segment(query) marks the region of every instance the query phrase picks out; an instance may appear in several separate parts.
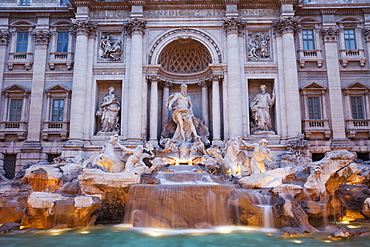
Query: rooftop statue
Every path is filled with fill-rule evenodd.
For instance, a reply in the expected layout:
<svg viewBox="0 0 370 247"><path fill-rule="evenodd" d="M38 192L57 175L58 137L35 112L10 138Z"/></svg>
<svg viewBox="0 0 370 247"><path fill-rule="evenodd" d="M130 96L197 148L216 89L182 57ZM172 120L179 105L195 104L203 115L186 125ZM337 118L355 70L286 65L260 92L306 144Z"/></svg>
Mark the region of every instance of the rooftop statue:
<svg viewBox="0 0 370 247"><path fill-rule="evenodd" d="M272 98L269 93L266 92L266 85L260 85L261 93L258 93L254 98L250 104L250 106L252 113L252 117L254 120L254 128L252 128L256 131L268 131L272 130L272 123L270 113L270 107L274 104L275 100L275 95L273 91L272 94Z"/></svg>
<svg viewBox="0 0 370 247"><path fill-rule="evenodd" d="M99 109L96 113L96 115L100 117L101 121L101 128L100 132L118 132L119 128L119 124L118 121L119 119L120 103L118 99L114 93L115 90L114 87L110 87L109 86L108 93L104 98L101 104L100 105Z"/></svg>

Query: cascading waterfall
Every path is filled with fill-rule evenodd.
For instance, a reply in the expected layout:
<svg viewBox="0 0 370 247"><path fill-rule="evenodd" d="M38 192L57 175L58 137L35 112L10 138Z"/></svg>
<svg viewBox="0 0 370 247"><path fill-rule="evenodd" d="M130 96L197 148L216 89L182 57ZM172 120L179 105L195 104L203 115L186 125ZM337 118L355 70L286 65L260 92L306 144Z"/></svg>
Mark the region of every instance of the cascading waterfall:
<svg viewBox="0 0 370 247"><path fill-rule="evenodd" d="M136 227L149 227L172 228L182 229L185 228L209 228L213 226L232 225L233 221L231 215L231 207L226 204L231 191L235 189L236 185L225 184L221 185L209 185L205 184L199 185L192 184L162 185L156 185L138 184L130 187L129 194L129 202L126 208L125 219L124 223L132 224Z"/></svg>

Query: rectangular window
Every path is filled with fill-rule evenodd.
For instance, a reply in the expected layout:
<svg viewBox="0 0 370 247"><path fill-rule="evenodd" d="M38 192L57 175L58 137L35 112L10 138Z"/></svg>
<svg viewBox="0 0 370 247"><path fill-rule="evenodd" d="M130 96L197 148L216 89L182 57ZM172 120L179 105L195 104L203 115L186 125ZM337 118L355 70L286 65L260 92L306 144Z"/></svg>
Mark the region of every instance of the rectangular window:
<svg viewBox="0 0 370 247"><path fill-rule="evenodd" d="M308 107L309 119L321 119L321 115L320 98L318 97L308 97Z"/></svg>
<svg viewBox="0 0 370 247"><path fill-rule="evenodd" d="M52 121L63 121L64 111L64 99L53 99L52 112Z"/></svg>
<svg viewBox="0 0 370 247"><path fill-rule="evenodd" d="M355 97L351 97L351 102L352 114L352 118L355 119L363 119L365 118L364 114L364 110L363 99L361 96L357 96Z"/></svg>
<svg viewBox="0 0 370 247"><path fill-rule="evenodd" d="M19 32L17 38L17 43L16 52L19 53L25 53L27 52L28 40L28 33L26 32Z"/></svg>
<svg viewBox="0 0 370 247"><path fill-rule="evenodd" d="M30 4L30 0L20 0L20 5L25 6L29 6Z"/></svg>
<svg viewBox="0 0 370 247"><path fill-rule="evenodd" d="M5 172L4 176L9 179L13 179L15 176L16 159L16 155L12 154L11 155L7 154L5 154L4 157L4 163L3 168Z"/></svg>
<svg viewBox="0 0 370 247"><path fill-rule="evenodd" d="M58 35L57 52L68 52L68 43L69 33L67 32L59 32Z"/></svg>
<svg viewBox="0 0 370 247"><path fill-rule="evenodd" d="M61 0L60 4L61 2L61 6L65 6L70 2L67 0Z"/></svg>
<svg viewBox="0 0 370 247"><path fill-rule="evenodd" d="M11 121L21 121L22 107L22 99L12 99L10 100L9 115L8 120Z"/></svg>
<svg viewBox="0 0 370 247"><path fill-rule="evenodd" d="M315 50L314 41L313 31L312 29L302 30L303 48L305 50Z"/></svg>
<svg viewBox="0 0 370 247"><path fill-rule="evenodd" d="M355 30L356 29L344 29L344 35L345 45L345 49L349 50L352 49L357 49L356 43Z"/></svg>

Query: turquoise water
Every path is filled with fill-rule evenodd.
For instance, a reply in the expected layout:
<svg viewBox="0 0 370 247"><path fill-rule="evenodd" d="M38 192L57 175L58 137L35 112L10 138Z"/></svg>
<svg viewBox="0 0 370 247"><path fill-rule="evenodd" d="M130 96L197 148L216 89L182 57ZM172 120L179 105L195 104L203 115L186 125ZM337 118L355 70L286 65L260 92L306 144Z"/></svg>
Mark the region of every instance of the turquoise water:
<svg viewBox="0 0 370 247"><path fill-rule="evenodd" d="M21 246L26 247L42 247L46 246L59 247L71 247L76 246L101 247L105 246L112 247L196 247L219 247L217 246L240 247L244 246L253 247L260 247L271 246L278 247L301 246L319 246L323 247L328 246L344 247L361 246L370 246L370 236L364 237L355 237L351 239L343 240L333 240L328 238L324 235L314 237L310 235L303 237L285 238L276 236L270 232L262 232L255 229L235 227L220 227L213 230L170 230L166 231L154 229L135 229L122 225L112 225L110 226L72 229L66 230L57 230L45 231L34 233L27 233L12 235L0 235L0 246L3 247Z"/></svg>

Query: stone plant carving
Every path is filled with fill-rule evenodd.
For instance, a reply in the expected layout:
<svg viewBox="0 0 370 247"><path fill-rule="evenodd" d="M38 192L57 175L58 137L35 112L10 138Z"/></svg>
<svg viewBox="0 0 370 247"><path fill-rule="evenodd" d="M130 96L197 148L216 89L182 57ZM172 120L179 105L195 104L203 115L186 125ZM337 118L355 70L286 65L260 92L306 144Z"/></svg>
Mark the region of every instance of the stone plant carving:
<svg viewBox="0 0 370 247"><path fill-rule="evenodd" d="M268 33L261 33L251 32L249 33L248 34L248 48L247 46L248 52L248 58L252 60L258 60L263 59L270 58L270 37Z"/></svg>
<svg viewBox="0 0 370 247"><path fill-rule="evenodd" d="M253 132L260 131L268 131L272 130L272 123L270 113L270 107L274 104L275 100L275 94L273 90L272 94L272 98L269 93L266 92L266 85L260 85L261 93L258 93L254 98L250 104L254 126L252 126L252 130Z"/></svg>
<svg viewBox="0 0 370 247"><path fill-rule="evenodd" d="M122 51L122 42L116 37L112 38L113 36L109 34L103 34L99 45L100 48L99 53L99 58L103 60L107 60L116 61L121 59Z"/></svg>
<svg viewBox="0 0 370 247"><path fill-rule="evenodd" d="M114 93L115 90L113 86L108 89L108 93L104 98L101 104L100 105L99 109L96 113L97 116L100 117L101 121L101 128L100 132L118 132L119 130L119 119L120 103L118 99Z"/></svg>

